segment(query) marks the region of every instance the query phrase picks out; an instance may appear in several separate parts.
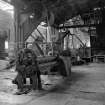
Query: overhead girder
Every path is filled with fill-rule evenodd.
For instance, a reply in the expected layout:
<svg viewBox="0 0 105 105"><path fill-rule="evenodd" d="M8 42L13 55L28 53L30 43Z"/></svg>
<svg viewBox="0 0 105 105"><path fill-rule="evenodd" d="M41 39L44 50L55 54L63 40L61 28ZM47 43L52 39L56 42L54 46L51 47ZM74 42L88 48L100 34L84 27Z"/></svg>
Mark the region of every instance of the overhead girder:
<svg viewBox="0 0 105 105"><path fill-rule="evenodd" d="M40 22L46 19L47 16L47 20L51 22L49 24L54 27L58 27L58 26L71 18L72 18L80 14L82 14L96 7L101 7L105 5L105 0L9 0L11 1L10 3L15 6L15 7L18 11L18 13L20 16L18 17L20 21L19 21L18 25L19 27L23 27L20 33L19 31L17 35L20 34L20 36L25 36L24 39L25 41L31 33L36 27L37 29L38 24L40 24ZM31 15L35 16L34 17L32 21L30 21L29 16ZM20 18L23 14L24 16L21 18ZM8 0L3 0L6 1L8 2ZM28 25L27 23L28 20ZM21 21L23 22L20 22Z"/></svg>
<svg viewBox="0 0 105 105"><path fill-rule="evenodd" d="M66 21L71 18L90 10L91 9L95 8L93 7L101 6L105 5L105 1L103 0L11 0L11 4L13 4L16 8L20 9L20 11L27 13L35 13L35 16L39 18L37 19L41 18L43 12L47 12L50 13L50 12L54 15L48 14L50 15L49 18L50 19L53 15L54 21L55 22L51 25L55 26L53 25L58 25ZM4 0L7 1L9 0Z"/></svg>
<svg viewBox="0 0 105 105"><path fill-rule="evenodd" d="M42 10L47 9L48 12L52 12L54 15L54 23L51 25L58 25L64 22L73 17L78 16L76 15L81 14L87 11L88 11L93 8L98 6L98 4L100 4L99 6L102 4L104 4L105 2L104 0L53 0L55 1L51 0L40 0L41 1L36 5L38 6L34 6L34 4L30 5L32 4L28 5L28 6L34 9L38 8L39 6L43 8L44 9ZM33 1L39 1L39 0L30 0ZM27 3L31 1L29 0L27 0ZM103 3L99 3L99 2L103 2ZM51 16L48 17L51 18ZM41 9L40 10L42 13ZM24 1L26 0L22 0Z"/></svg>
<svg viewBox="0 0 105 105"><path fill-rule="evenodd" d="M78 25L70 25L57 27L55 27L59 29L70 28L76 28L89 27L96 27L97 24L87 24L89 25L85 24L81 25L82 24Z"/></svg>

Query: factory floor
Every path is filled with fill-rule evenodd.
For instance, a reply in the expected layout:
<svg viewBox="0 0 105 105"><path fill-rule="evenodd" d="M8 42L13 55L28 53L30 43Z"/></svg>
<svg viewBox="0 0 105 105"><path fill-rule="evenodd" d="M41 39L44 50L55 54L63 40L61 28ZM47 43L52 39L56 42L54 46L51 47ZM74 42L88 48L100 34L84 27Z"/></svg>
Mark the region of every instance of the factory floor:
<svg viewBox="0 0 105 105"><path fill-rule="evenodd" d="M0 71L0 105L105 105L105 63L91 63L91 64L79 66L74 66L72 67L72 71L71 78L64 78L58 75L59 76L52 76L42 75L41 77L44 90L42 91L32 91L27 94L17 95L14 94L16 90L17 87L11 83L12 79L16 76L16 74L13 69L9 70ZM0 66L2 66L1 64Z"/></svg>

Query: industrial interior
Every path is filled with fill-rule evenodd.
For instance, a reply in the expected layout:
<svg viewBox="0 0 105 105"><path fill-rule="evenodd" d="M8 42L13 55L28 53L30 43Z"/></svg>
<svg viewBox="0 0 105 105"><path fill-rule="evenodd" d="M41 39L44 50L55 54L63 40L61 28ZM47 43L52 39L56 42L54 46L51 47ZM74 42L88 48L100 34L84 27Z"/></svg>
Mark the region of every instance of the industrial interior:
<svg viewBox="0 0 105 105"><path fill-rule="evenodd" d="M1 82L0 91L0 105L55 105L104 105L105 103L104 98L105 100L105 1L103 0L41 0L0 0L0 63L0 79L1 77L0 84ZM27 65L23 58L24 58L25 48L32 52L31 58L35 61L31 61L36 64L31 63L28 69L29 62L27 58ZM31 69L34 70L32 65L36 65L35 66L36 71L31 73ZM21 65L25 65L23 70L28 70L21 73L19 72L23 69ZM39 88L41 84L41 91ZM22 61L17 62L21 59ZM24 61L20 64L18 63Z"/></svg>

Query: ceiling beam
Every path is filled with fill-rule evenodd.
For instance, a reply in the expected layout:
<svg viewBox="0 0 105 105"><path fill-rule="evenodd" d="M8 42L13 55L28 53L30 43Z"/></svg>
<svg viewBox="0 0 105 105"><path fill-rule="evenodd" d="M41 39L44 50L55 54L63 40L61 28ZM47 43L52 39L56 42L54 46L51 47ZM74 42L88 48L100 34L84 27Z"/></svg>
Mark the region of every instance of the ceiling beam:
<svg viewBox="0 0 105 105"><path fill-rule="evenodd" d="M89 25L83 24L85 25L72 25L68 26L70 25L66 26L63 26L57 27L58 29L71 28L76 28L89 27L94 27L99 24L87 24Z"/></svg>

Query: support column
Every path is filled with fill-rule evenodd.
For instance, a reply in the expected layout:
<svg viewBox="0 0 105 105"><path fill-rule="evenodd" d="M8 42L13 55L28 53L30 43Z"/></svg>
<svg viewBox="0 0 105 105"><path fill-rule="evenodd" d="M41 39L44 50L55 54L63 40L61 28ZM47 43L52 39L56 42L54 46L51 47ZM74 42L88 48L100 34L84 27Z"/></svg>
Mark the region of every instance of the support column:
<svg viewBox="0 0 105 105"><path fill-rule="evenodd" d="M40 23L40 22L44 20L45 16L43 16L44 14L43 12L42 17L38 18L34 16L33 18L30 18L30 14L26 13L26 14L19 13L19 9L17 8L15 8L15 17L14 15L15 19L15 38L16 48L15 52L16 50L16 54L18 50L24 48L25 46L25 42L27 39L37 27Z"/></svg>
<svg viewBox="0 0 105 105"><path fill-rule="evenodd" d="M8 55L10 59L15 57L15 49L16 45L15 40L15 33L14 20L14 16L12 19L10 29L9 27L7 31L8 39Z"/></svg>
<svg viewBox="0 0 105 105"><path fill-rule="evenodd" d="M15 19L15 40L16 50L15 48L16 54L18 50L23 48L24 46L24 29L23 25L25 24L21 25L20 24L20 14L18 10L18 9L15 8L15 17L14 15Z"/></svg>

